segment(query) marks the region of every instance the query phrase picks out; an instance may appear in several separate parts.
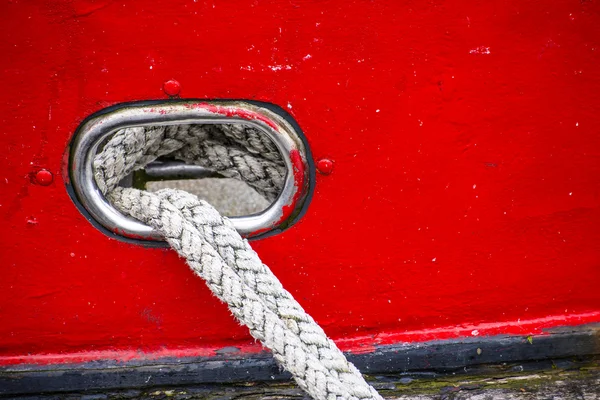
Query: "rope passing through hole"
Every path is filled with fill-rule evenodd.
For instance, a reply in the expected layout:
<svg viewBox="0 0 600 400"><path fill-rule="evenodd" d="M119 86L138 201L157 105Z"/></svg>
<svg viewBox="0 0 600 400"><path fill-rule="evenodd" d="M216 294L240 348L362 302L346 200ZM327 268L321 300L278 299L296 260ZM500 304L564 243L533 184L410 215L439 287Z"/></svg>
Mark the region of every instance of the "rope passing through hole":
<svg viewBox="0 0 600 400"><path fill-rule="evenodd" d="M277 363L292 374L297 384L315 400L352 399L382 399L375 389L366 382L356 367L346 359L344 355L322 329L281 284L267 266L263 264L248 242L239 235L230 221L207 203L184 191L173 189L164 189L154 193L117 185L129 174L164 155L216 170L227 176L245 181L268 200L273 200L279 193L286 175L286 168L274 144L254 128L240 125L175 125L165 126L125 128L114 134L94 159L94 172L97 185L105 196L119 211L148 225L161 233L169 244L187 263L195 274L201 277L215 296L226 303L238 321L249 328L251 335L271 351Z"/></svg>

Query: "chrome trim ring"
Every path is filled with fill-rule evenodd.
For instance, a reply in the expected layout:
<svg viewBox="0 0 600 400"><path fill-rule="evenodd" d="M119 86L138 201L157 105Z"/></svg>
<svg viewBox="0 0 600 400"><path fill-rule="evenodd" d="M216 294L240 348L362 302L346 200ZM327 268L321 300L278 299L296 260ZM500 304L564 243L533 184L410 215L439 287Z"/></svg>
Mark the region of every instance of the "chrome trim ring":
<svg viewBox="0 0 600 400"><path fill-rule="evenodd" d="M248 238L262 235L273 230L285 228L299 212L308 196L310 175L306 148L302 140L290 123L276 113L266 108L240 101L180 101L153 104L125 105L115 110L86 120L77 130L70 146L68 173L77 200L96 222L114 234L129 239L137 239L147 241L163 241L161 235L150 227L120 213L104 197L97 186L94 177L92 164L100 145L111 135L124 128L143 126L186 124L225 124L242 123L257 128L271 139L282 155L287 169L287 173L282 191L278 197L268 208L257 214L230 218L239 233Z"/></svg>

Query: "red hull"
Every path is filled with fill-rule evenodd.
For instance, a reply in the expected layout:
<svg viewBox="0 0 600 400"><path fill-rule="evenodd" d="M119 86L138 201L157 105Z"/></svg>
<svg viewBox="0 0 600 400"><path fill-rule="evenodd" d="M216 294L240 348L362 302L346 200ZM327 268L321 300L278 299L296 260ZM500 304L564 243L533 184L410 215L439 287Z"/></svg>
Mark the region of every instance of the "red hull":
<svg viewBox="0 0 600 400"><path fill-rule="evenodd" d="M173 356L213 355L223 347L234 346L251 353L261 349L171 250L145 248L107 238L81 215L66 193L63 155L75 129L87 115L119 102L164 98L162 83L173 78L179 81L183 98L236 98L271 102L288 109L304 131L316 161L326 157L334 162L331 175L318 174L314 196L305 216L294 227L278 235L252 244L288 289L345 351L370 352L378 345L491 335L539 335L552 327L600 322L600 66L600 3L594 1L420 2L227 2L163 1L126 2L91 1L7 2L1 5L2 103L0 209L3 225L0 241L0 365ZM53 183L44 186L34 177L41 168L53 173Z"/></svg>

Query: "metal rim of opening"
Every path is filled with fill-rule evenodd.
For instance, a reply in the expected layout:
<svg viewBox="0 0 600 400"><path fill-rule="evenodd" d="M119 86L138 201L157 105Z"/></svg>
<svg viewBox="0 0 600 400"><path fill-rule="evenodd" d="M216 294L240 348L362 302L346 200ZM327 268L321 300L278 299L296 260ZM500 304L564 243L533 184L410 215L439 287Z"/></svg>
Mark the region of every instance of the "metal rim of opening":
<svg viewBox="0 0 600 400"><path fill-rule="evenodd" d="M241 123L257 128L271 139L282 155L287 171L284 186L279 196L268 208L257 214L230 218L239 233L248 238L263 237L273 232L287 228L299 218L310 196L311 165L308 148L299 133L286 119L270 109L259 105L241 101L188 101L130 104L111 107L109 112L100 112L84 121L74 135L69 150L68 180L72 190L72 197L81 210L89 215L95 225L99 225L113 236L128 241L163 242L161 235L148 226L121 214L107 201L98 188L93 175L92 163L100 144L107 138L118 130L129 127L184 124L228 124Z"/></svg>

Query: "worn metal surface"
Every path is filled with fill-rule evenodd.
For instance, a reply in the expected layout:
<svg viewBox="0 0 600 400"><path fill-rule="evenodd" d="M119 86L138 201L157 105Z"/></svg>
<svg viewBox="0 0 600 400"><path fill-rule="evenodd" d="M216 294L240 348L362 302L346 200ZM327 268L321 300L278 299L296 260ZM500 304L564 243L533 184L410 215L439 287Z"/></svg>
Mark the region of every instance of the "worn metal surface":
<svg viewBox="0 0 600 400"><path fill-rule="evenodd" d="M0 148L0 365L213 356L221 349L236 346L248 358L261 350L174 253L161 249L149 249L109 239L89 224L71 202L65 189L62 157L75 129L87 116L107 106L127 101L167 98L162 85L175 78L181 98L232 98L268 101L286 108L301 125L317 160L327 158L334 167L329 175L318 174L315 196L303 220L284 233L252 244L296 298L347 352L373 352L383 344L515 334L521 337L543 334L544 328L600 321L600 134L600 3L596 1L402 1L169 1L1 1Z"/></svg>

